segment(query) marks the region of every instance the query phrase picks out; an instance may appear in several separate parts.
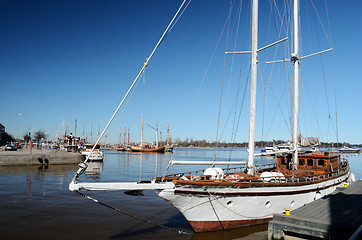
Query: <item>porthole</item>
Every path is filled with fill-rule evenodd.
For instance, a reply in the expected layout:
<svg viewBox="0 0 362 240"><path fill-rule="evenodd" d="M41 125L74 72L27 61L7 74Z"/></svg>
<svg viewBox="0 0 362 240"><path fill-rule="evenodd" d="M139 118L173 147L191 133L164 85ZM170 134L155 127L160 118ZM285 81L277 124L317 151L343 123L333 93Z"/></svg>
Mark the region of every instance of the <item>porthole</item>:
<svg viewBox="0 0 362 240"><path fill-rule="evenodd" d="M265 205L266 208L269 208L271 204L270 201L267 201Z"/></svg>
<svg viewBox="0 0 362 240"><path fill-rule="evenodd" d="M227 204L228 207L230 207L234 204L233 203L232 201L228 201Z"/></svg>
<svg viewBox="0 0 362 240"><path fill-rule="evenodd" d="M293 200L291 203L291 207L292 207L296 204L295 203Z"/></svg>

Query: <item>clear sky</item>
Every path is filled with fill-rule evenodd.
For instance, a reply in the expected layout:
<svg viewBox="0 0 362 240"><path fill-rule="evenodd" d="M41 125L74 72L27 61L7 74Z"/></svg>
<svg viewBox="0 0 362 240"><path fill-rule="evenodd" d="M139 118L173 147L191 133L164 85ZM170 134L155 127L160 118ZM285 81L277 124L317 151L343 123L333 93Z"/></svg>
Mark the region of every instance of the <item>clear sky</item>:
<svg viewBox="0 0 362 240"><path fill-rule="evenodd" d="M77 119L77 137L84 133L89 139L92 128L94 137L105 125L149 55L182 1L152 0L131 1L69 0L56 1L38 0L4 0L0 6L0 80L1 84L0 107L0 121L11 135L21 137L28 131L45 130L48 134L48 139L53 139L58 128L63 134L66 127L74 134L74 120ZM226 29L214 54L214 50L228 14L230 2L222 0L216 1L193 1L156 52L126 107L114 120L108 142L118 142L120 128L129 127L132 141L140 141L141 114L144 116L145 141L155 140L154 131L146 125L162 124L163 140L166 136L165 128L169 120L171 137L183 139L187 137L200 140L214 141L216 137L225 46ZM339 142L362 143L361 113L360 109L362 82L359 75L362 34L361 28L362 18L362 1L327 1L334 54L326 53L323 57L326 62L321 63L321 57L317 57L317 63L302 62L302 79L307 79L309 83L301 84L301 98L308 95L307 100L301 100L301 130L303 135L320 137L325 141L335 141L335 119L333 64L335 75L337 99ZM291 139L288 129L288 110L282 115L273 110L264 110L265 116L263 122L263 92L258 90L257 123L256 140ZM231 141L233 132L232 128L239 110L229 113L234 101L238 80L228 80L237 72L245 71L235 67L232 74L225 70L223 98L219 132L222 141ZM300 17L310 26L303 35L302 51L305 55L331 47L319 25L318 16L313 16L312 2L301 0L301 14L306 13L307 17ZM258 88L266 87L261 82L269 78L269 72L274 71L264 109L276 109L278 96L289 97L283 86L276 83L280 77L278 71L260 67ZM242 102L247 75L243 72L237 106L244 105L235 140L239 142L248 141L248 115L249 93ZM260 8L259 47L278 40L269 33L275 31L273 26L266 23L270 16L269 1L263 0L259 3ZM243 1L240 36L246 36L241 50L249 50L250 36L242 31L250 29L249 10L249 1ZM321 1L314 1L328 36L329 28ZM332 121L315 121L312 111L325 118L330 114ZM260 55L260 60L273 60L274 47L269 54ZM309 36L316 28L321 38L320 43ZM235 61L245 66L246 57L235 56ZM316 102L307 112L302 103ZM206 71L206 76L194 105L194 100ZM325 70L317 75L316 68L322 64ZM317 78L325 79L326 84L317 84ZM229 29L238 24L233 17ZM327 98L328 110L320 110L325 103ZM225 61L230 62L233 57L228 55ZM233 39L227 50L232 50ZM214 59L208 68L212 55ZM281 39L286 35L281 31ZM326 97L325 88L330 93ZM227 124L232 126L223 130ZM308 67L313 71L307 72Z"/></svg>

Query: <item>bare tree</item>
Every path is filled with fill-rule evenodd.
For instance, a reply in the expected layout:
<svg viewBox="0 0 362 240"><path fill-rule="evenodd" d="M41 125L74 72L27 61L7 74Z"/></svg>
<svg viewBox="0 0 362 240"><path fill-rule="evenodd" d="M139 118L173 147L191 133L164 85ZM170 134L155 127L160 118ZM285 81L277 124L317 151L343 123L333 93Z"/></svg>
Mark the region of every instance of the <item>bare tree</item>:
<svg viewBox="0 0 362 240"><path fill-rule="evenodd" d="M44 131L40 130L35 133L35 138L38 143L41 139L46 139L46 133Z"/></svg>

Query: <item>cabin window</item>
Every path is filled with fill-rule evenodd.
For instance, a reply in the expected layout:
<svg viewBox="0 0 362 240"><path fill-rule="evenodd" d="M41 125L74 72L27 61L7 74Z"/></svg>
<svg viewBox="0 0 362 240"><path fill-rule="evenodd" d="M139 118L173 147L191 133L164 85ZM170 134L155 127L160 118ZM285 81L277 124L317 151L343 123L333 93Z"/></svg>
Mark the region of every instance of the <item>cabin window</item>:
<svg viewBox="0 0 362 240"><path fill-rule="evenodd" d="M324 160L318 160L318 167L324 167Z"/></svg>
<svg viewBox="0 0 362 240"><path fill-rule="evenodd" d="M286 165L286 158L284 157L282 158L281 159L281 163L282 165Z"/></svg>
<svg viewBox="0 0 362 240"><path fill-rule="evenodd" d="M307 166L313 166L313 159L307 159Z"/></svg>
<svg viewBox="0 0 362 240"><path fill-rule="evenodd" d="M304 159L299 159L299 164L300 166L304 166L305 164L305 163Z"/></svg>

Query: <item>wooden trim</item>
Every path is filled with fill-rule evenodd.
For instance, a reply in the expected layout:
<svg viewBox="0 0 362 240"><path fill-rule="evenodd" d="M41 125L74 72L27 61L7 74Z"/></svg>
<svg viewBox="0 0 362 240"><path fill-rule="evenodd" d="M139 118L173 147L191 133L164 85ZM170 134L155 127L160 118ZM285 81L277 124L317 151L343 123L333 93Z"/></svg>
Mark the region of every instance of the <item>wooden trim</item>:
<svg viewBox="0 0 362 240"><path fill-rule="evenodd" d="M347 175L345 179L339 182L324 187L320 187L309 189L304 190L288 191L268 192L220 192L200 191L180 190L175 189L175 194L191 194L206 195L213 194L211 195L236 196L265 196L286 195L293 195L306 193L311 192L313 192L326 189L340 184L348 178L349 174ZM283 186L285 185L281 186L279 187L285 187Z"/></svg>
<svg viewBox="0 0 362 240"><path fill-rule="evenodd" d="M202 180L198 181L184 180L173 180L174 185L184 185L205 186L222 186L243 187L276 187L295 186L308 185L326 181L334 179L344 175L350 171L341 172L341 173L335 176L312 181L294 182L265 182L259 181L261 182L251 181L253 180L246 182L234 182L218 180L206 180L202 181ZM313 177L308 177L311 178Z"/></svg>

